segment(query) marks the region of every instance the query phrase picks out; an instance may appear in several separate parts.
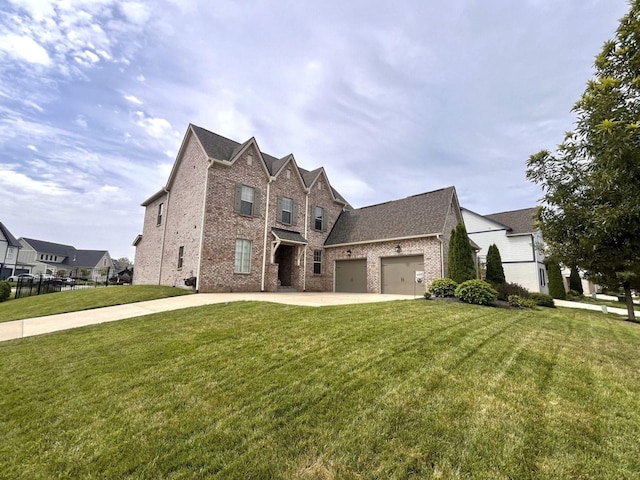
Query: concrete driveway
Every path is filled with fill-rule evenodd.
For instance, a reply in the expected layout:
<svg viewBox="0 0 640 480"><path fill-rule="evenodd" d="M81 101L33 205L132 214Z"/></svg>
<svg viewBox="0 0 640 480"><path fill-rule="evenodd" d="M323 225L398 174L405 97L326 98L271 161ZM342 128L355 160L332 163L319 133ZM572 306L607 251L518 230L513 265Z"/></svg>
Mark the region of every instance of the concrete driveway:
<svg viewBox="0 0 640 480"><path fill-rule="evenodd" d="M252 293L194 294L89 310L19 320L0 323L0 341L39 335L68 329L114 321L168 311L213 304L243 301L260 301L293 305L315 307L337 305L358 304L421 298L412 296L380 294L320 293L266 293Z"/></svg>

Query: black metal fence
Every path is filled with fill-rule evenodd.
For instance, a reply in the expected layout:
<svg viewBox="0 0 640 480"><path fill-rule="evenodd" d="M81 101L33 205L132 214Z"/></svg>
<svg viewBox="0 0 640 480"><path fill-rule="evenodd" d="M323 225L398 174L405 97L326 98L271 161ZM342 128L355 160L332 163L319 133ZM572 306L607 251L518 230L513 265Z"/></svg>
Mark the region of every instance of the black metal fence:
<svg viewBox="0 0 640 480"><path fill-rule="evenodd" d="M19 298L76 289L96 288L106 286L109 284L110 267L103 268L78 268L67 271L57 272L62 273L68 276L56 276L44 274L31 276L22 276L18 278L15 294L15 299Z"/></svg>

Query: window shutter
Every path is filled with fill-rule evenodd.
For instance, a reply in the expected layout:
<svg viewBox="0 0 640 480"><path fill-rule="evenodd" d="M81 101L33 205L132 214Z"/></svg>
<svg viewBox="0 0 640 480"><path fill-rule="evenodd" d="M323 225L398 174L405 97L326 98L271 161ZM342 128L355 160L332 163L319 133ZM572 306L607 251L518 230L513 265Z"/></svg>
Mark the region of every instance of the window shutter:
<svg viewBox="0 0 640 480"><path fill-rule="evenodd" d="M234 206L234 210L237 214L241 212L241 204L242 188L242 184L240 183L236 183L235 185Z"/></svg>
<svg viewBox="0 0 640 480"><path fill-rule="evenodd" d="M254 189L254 199L253 212L253 216L260 216L261 193L259 189Z"/></svg>
<svg viewBox="0 0 640 480"><path fill-rule="evenodd" d="M282 222L283 212L282 199L283 198L278 196L277 199L277 220L278 222Z"/></svg>
<svg viewBox="0 0 640 480"><path fill-rule="evenodd" d="M298 206L296 202L294 201L292 201L292 213L291 224L293 225L297 225Z"/></svg>
<svg viewBox="0 0 640 480"><path fill-rule="evenodd" d="M326 232L327 230L327 225L328 221L326 209L322 208L322 232Z"/></svg>

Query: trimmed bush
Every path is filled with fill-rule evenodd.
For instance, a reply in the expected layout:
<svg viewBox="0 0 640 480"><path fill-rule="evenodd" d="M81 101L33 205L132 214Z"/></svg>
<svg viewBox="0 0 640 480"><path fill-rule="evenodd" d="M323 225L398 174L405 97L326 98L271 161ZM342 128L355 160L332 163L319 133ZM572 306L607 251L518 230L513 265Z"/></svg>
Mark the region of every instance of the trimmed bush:
<svg viewBox="0 0 640 480"><path fill-rule="evenodd" d="M534 301L536 305L544 307L554 308L555 306L553 298L549 295L542 293L536 292L530 293L530 299Z"/></svg>
<svg viewBox="0 0 640 480"><path fill-rule="evenodd" d="M527 289L516 283L504 283L493 286L498 293L498 299L500 300L507 301L509 296L516 295L523 299L526 299L530 297L530 294Z"/></svg>
<svg viewBox="0 0 640 480"><path fill-rule="evenodd" d="M497 285L506 283L506 281L500 253L498 247L494 244L489 246L486 259L486 281L495 287Z"/></svg>
<svg viewBox="0 0 640 480"><path fill-rule="evenodd" d="M569 280L569 289L578 292L580 296L584 294L582 283L577 267L575 266L571 268Z"/></svg>
<svg viewBox="0 0 640 480"><path fill-rule="evenodd" d="M522 302L522 307L525 308L533 309L537 307L537 305L535 301L529 298L530 299L523 299Z"/></svg>
<svg viewBox="0 0 640 480"><path fill-rule="evenodd" d="M9 299L11 295L11 287L8 281L0 281L0 303Z"/></svg>
<svg viewBox="0 0 640 480"><path fill-rule="evenodd" d="M553 298L560 299L566 299L566 292L560 268L557 262L553 261L549 261L548 266L548 279L549 293Z"/></svg>
<svg viewBox="0 0 640 480"><path fill-rule="evenodd" d="M434 280L429 288L429 290L434 296L439 297L451 297L455 296L455 292L458 285L455 281L449 278L443 278Z"/></svg>
<svg viewBox="0 0 640 480"><path fill-rule="evenodd" d="M470 241L467 234L466 229L463 223L459 223L452 231L449 243L448 266L447 276L457 282L461 283L468 280L477 278L475 265Z"/></svg>
<svg viewBox="0 0 640 480"><path fill-rule="evenodd" d="M432 295L431 293L427 291L427 292L424 293L424 298L427 300L431 299Z"/></svg>
<svg viewBox="0 0 640 480"><path fill-rule="evenodd" d="M522 307L522 299L520 296L516 295L509 295L508 298L508 302L510 306L515 307Z"/></svg>
<svg viewBox="0 0 640 480"><path fill-rule="evenodd" d="M464 282L457 287L455 294L461 301L468 303L480 305L491 305L497 298L497 291L491 287L491 285L484 281L475 279L476 280L469 280Z"/></svg>

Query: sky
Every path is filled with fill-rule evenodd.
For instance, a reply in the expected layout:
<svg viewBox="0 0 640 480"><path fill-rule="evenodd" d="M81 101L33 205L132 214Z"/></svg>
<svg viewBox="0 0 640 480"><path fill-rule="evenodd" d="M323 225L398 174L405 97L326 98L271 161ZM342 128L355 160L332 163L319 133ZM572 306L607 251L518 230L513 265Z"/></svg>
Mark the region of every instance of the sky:
<svg viewBox="0 0 640 480"><path fill-rule="evenodd" d="M293 153L298 165L309 170L324 166L330 182L355 208L455 185L461 205L482 215L535 206L542 195L538 187L525 179L527 157L543 149L553 150L576 121L571 111L593 73L593 60L605 41L614 37L619 20L628 10L627 0L398 0L394 1L184 0L0 0L0 221L16 236L72 245L80 249L108 250L113 258L134 258L133 240L142 230L144 210L139 204L164 186L189 122L239 142L255 137L261 150L278 158Z"/></svg>

